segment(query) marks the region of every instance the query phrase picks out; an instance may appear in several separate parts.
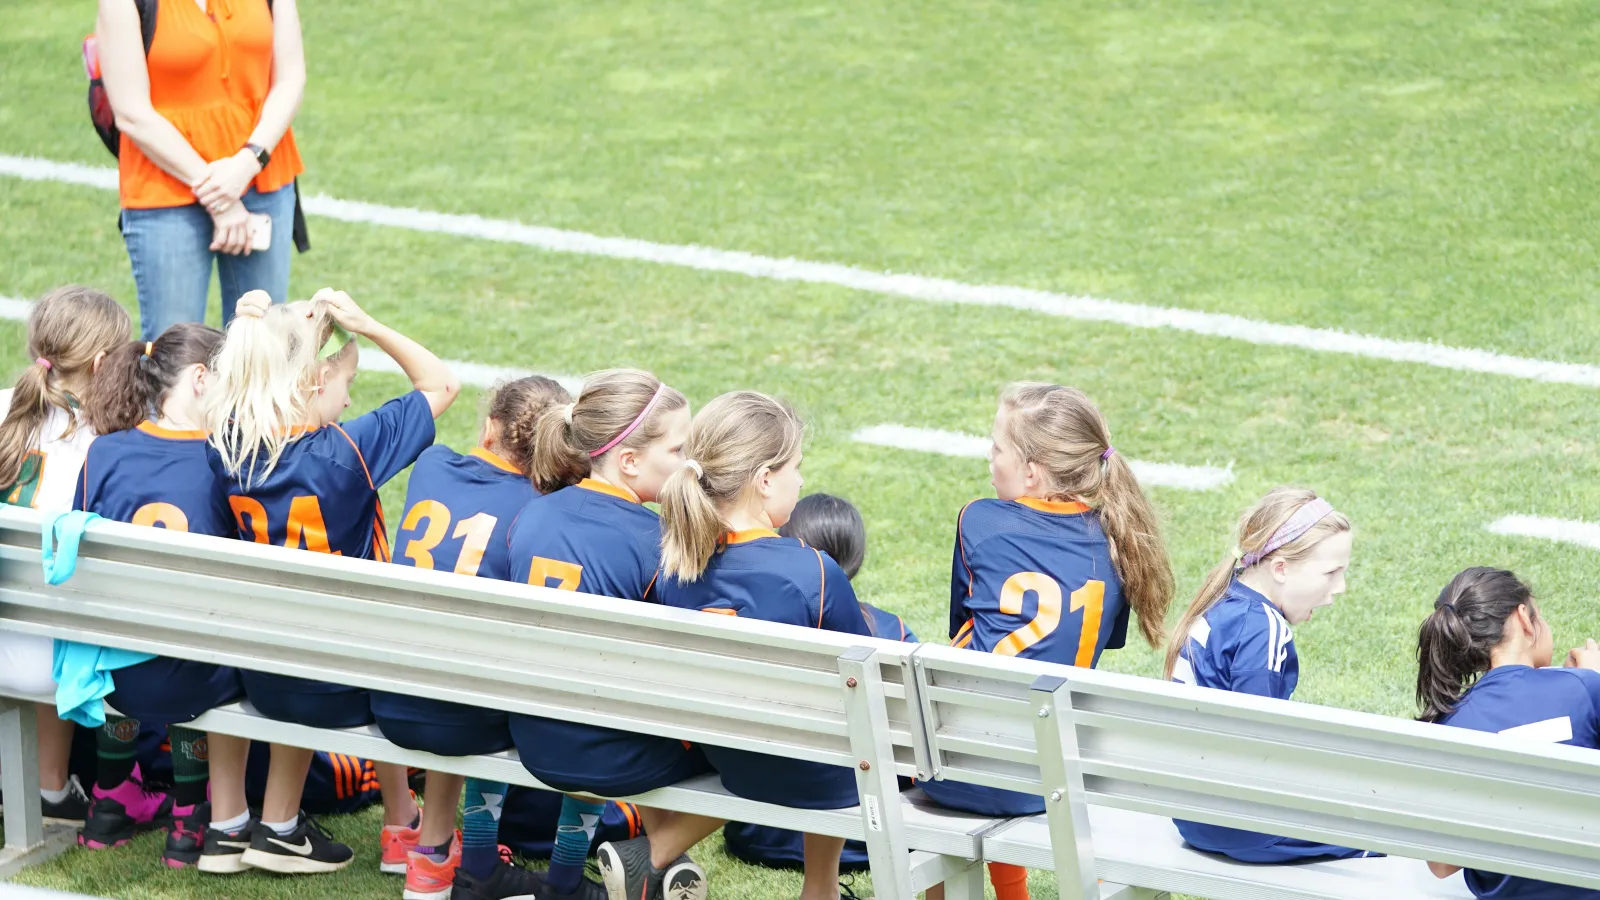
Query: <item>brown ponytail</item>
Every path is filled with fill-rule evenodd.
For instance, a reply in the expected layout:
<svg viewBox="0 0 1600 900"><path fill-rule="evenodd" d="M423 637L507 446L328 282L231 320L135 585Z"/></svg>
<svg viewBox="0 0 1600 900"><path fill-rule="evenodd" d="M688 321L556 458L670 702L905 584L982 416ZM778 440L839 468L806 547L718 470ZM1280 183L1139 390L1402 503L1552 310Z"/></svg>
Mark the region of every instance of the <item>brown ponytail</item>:
<svg viewBox="0 0 1600 900"><path fill-rule="evenodd" d="M1101 412L1084 393L1072 387L1025 381L1007 386L999 401L1008 414L1006 421L1007 436L1024 460L1035 463L1045 472L1052 496L1040 499L1077 499L1097 507L1126 600L1138 616L1141 633L1153 648L1162 645L1165 633L1164 621L1174 593L1174 576L1156 512L1123 457L1112 450L1108 426Z"/></svg>
<svg viewBox="0 0 1600 900"><path fill-rule="evenodd" d="M685 447L686 464L664 482L660 496L662 528L662 570L669 576L686 583L698 580L729 528L721 509L738 499L764 468L780 469L800 453L804 427L791 407L782 401L758 392L742 391L722 395L711 402L694 418Z"/></svg>
<svg viewBox="0 0 1600 900"><path fill-rule="evenodd" d="M575 484L590 475L595 458L590 455L608 446L640 448L659 438L663 430L662 414L686 407L687 401L683 394L664 384L649 372L616 368L587 376L575 402L550 408L539 418L535 433L533 460L529 470L534 486L544 494ZM637 422L654 397L655 403L645 421ZM612 443L632 426L633 430L619 443Z"/></svg>
<svg viewBox="0 0 1600 900"><path fill-rule="evenodd" d="M543 376L530 376L501 384L494 391L489 403L487 417L499 424L499 454L524 474L532 471L538 424L543 415L553 407L570 403L571 397L567 390L554 380Z"/></svg>
<svg viewBox="0 0 1600 900"><path fill-rule="evenodd" d="M223 339L223 331L198 323L178 323L168 328L154 342L130 341L108 354L96 374L84 402L84 411L91 426L101 435L133 428L149 417L159 415L161 404L184 370L196 365L210 367Z"/></svg>
<svg viewBox="0 0 1600 900"><path fill-rule="evenodd" d="M1280 485L1241 515L1232 551L1209 572L1198 593L1183 614L1169 640L1165 660L1164 677L1170 681L1178 659L1187 643L1193 626L1223 597L1240 569L1243 556L1258 552L1267 546L1277 532L1299 509L1318 498L1313 491ZM1352 530L1348 518L1336 511L1329 513L1298 538L1281 546L1257 561L1257 565L1274 559L1297 560L1309 556L1317 544L1328 537Z"/></svg>
<svg viewBox="0 0 1600 900"><path fill-rule="evenodd" d="M1436 599L1433 611L1419 628L1417 695L1420 722L1438 722L1454 712L1470 684L1490 668L1490 651L1503 640L1505 622L1526 604L1534 622L1539 621L1531 590L1510 571L1483 567L1466 568L1451 581Z"/></svg>
<svg viewBox="0 0 1600 900"><path fill-rule="evenodd" d="M15 382L10 405L0 426L0 485L12 485L17 481L28 453L36 449L42 438L40 431L51 407L69 413L69 423L64 433L53 438L67 438L77 430L77 419L70 414L77 401L66 390L66 385L87 384L97 360L128 340L131 324L128 313L105 293L77 285L66 285L50 292L34 305L27 319L27 356L33 361Z"/></svg>

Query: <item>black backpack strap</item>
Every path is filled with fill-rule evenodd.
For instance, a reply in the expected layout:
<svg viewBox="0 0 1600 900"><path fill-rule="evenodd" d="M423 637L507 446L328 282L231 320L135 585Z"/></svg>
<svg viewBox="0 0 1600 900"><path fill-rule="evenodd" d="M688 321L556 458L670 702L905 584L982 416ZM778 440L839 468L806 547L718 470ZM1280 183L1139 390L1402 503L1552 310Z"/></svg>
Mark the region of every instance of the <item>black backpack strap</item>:
<svg viewBox="0 0 1600 900"><path fill-rule="evenodd" d="M147 56L154 41L158 8L158 0L134 0L135 6L141 21L141 30L144 50Z"/></svg>
<svg viewBox="0 0 1600 900"><path fill-rule="evenodd" d="M301 201L301 195L297 178L294 182L295 194L295 203L292 226L292 239L299 253L306 253L310 248L309 237Z"/></svg>

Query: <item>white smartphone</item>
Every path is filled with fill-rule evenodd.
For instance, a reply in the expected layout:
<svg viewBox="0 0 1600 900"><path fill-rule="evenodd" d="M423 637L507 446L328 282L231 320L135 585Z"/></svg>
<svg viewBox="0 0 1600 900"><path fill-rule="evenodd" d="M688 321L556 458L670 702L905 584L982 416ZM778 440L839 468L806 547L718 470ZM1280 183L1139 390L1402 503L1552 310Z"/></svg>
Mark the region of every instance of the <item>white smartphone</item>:
<svg viewBox="0 0 1600 900"><path fill-rule="evenodd" d="M272 235L272 221L270 215L258 213L250 213L248 217L248 226L250 237L250 245L252 252L270 250Z"/></svg>

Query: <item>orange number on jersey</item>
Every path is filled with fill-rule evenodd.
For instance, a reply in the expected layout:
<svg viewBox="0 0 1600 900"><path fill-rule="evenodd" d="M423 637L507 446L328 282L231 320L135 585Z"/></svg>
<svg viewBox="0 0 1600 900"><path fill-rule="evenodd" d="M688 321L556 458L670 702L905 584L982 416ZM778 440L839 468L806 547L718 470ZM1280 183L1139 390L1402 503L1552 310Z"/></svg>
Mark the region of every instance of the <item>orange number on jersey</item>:
<svg viewBox="0 0 1600 900"><path fill-rule="evenodd" d="M422 534L410 540L401 554L412 560L416 568L434 569L434 562L431 551L443 540L451 517L449 509L443 504L433 500L426 500L418 503L410 509L401 524L402 531L414 529L425 519L429 522Z"/></svg>
<svg viewBox="0 0 1600 900"><path fill-rule="evenodd" d="M458 523L451 537L465 539L454 570L456 574L475 576L481 564L482 559L497 522L497 518L486 513L479 513Z"/></svg>
<svg viewBox="0 0 1600 900"><path fill-rule="evenodd" d="M335 555L342 554L331 550L327 537L327 531L318 500L314 495L292 498L284 546L293 549L305 549ZM253 498L235 495L228 498L241 534L249 534L253 542L263 544L270 542L267 512L261 502Z"/></svg>
<svg viewBox="0 0 1600 900"><path fill-rule="evenodd" d="M582 570L581 565L534 556L531 561L530 571L527 582L532 585L544 587L552 586L548 584L549 579L555 578L558 582L553 587L559 590L576 591L580 582Z"/></svg>
<svg viewBox="0 0 1600 900"><path fill-rule="evenodd" d="M1063 599L1060 586L1048 576L1038 572L1023 572L1012 576L1003 586L1000 599L1000 611L1007 615L1022 615L1025 594L1032 592L1038 597L1038 607L1034 618L1005 637L994 649L995 654L1015 657L1056 630L1060 623ZM1070 595L1069 612L1085 611L1074 665L1088 668L1093 663L1103 611L1105 585L1103 581L1091 580Z"/></svg>
<svg viewBox="0 0 1600 900"><path fill-rule="evenodd" d="M1037 572L1022 572L1012 576L1003 584L1000 600L1000 611L1006 615L1022 615L1024 597L1029 591L1037 595L1037 612L1033 619L1008 635L996 645L993 652L1000 655L1016 656L1053 632L1059 625L1062 607L1062 592L1057 583L1048 576Z"/></svg>
<svg viewBox="0 0 1600 900"><path fill-rule="evenodd" d="M157 502L143 505L135 513L132 519L132 524L150 527L159 527L177 531L188 532L188 523L186 514L175 505Z"/></svg>
<svg viewBox="0 0 1600 900"><path fill-rule="evenodd" d="M253 498L235 495L228 497L240 534L250 534L253 542L260 544L269 544L269 532L266 512L263 505Z"/></svg>
<svg viewBox="0 0 1600 900"><path fill-rule="evenodd" d="M327 531L318 498L314 496L302 496L292 498L286 534L285 546L292 549L304 548L315 552L341 554L331 550L327 537Z"/></svg>

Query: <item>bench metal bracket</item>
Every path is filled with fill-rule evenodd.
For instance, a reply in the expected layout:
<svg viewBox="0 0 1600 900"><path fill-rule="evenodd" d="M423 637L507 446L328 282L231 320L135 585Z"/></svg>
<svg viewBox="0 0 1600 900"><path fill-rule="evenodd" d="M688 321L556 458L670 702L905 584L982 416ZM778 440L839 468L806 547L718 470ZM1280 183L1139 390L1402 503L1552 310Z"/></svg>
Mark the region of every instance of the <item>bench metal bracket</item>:
<svg viewBox="0 0 1600 900"><path fill-rule="evenodd" d="M852 647L838 658L850 744L857 763L855 772L875 893L883 898L912 898L910 851L906 838L893 749L890 739L883 684L875 650L869 647Z"/></svg>
<svg viewBox="0 0 1600 900"><path fill-rule="evenodd" d="M1035 718L1036 752L1042 780L1045 805L1061 900L1101 900L1071 700L1070 684L1065 677L1044 674L1035 680L1030 689Z"/></svg>

